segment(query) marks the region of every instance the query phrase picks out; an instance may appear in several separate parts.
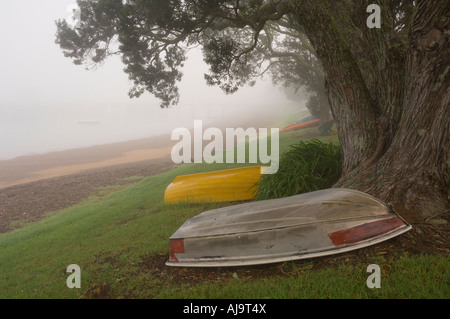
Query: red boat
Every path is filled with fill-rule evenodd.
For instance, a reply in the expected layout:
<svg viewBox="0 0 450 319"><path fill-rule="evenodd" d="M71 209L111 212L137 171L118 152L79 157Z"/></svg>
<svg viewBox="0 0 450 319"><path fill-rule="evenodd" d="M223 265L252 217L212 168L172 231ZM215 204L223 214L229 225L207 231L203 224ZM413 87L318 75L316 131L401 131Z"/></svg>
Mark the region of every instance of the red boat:
<svg viewBox="0 0 450 319"><path fill-rule="evenodd" d="M320 124L320 120L318 119L312 119L307 121L293 124L286 127L279 131L282 132L294 130L298 130L298 129L310 127L319 125Z"/></svg>

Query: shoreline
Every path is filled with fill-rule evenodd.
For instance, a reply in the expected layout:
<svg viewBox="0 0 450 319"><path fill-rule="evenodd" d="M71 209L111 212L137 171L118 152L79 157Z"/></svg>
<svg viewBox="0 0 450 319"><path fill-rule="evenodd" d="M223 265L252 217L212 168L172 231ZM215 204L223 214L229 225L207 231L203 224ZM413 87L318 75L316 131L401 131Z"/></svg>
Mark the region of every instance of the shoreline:
<svg viewBox="0 0 450 319"><path fill-rule="evenodd" d="M129 164L150 160L158 159L170 156L170 136L164 135L131 141L114 143L53 152L43 154L23 156L8 160L0 161L0 189L51 178L65 176L93 169L100 168L111 167L116 165Z"/></svg>
<svg viewBox="0 0 450 319"><path fill-rule="evenodd" d="M61 210L77 204L98 193L99 189L107 187L117 188L135 183L144 178L168 171L175 166L171 157L171 150L178 141L171 141L171 133L137 140L100 145L41 154L17 157L13 159L0 161L0 235L22 227L27 223L39 221L48 213ZM227 127L272 127L273 118L261 117L237 124L229 120L216 123L215 126L219 128L224 132Z"/></svg>

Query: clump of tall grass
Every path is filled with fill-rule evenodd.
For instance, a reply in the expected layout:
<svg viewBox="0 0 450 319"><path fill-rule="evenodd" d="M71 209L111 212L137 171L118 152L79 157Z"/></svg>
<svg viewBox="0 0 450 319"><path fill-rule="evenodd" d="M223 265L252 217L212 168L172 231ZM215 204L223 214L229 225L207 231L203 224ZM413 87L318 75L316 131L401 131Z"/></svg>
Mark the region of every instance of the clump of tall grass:
<svg viewBox="0 0 450 319"><path fill-rule="evenodd" d="M324 143L318 140L312 140L307 142L303 141L290 146L290 149L281 156L278 173L270 175L263 175L261 179L256 186L255 200L260 200L285 197L318 190L331 187L337 181L341 174L342 166L342 154L341 147L338 145Z"/></svg>

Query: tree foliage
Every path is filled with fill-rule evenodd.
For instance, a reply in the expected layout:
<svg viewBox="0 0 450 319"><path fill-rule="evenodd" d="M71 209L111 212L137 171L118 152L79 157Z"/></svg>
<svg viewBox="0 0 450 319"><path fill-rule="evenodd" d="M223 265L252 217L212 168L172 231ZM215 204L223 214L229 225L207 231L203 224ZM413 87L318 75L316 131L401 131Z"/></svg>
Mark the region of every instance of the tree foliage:
<svg viewBox="0 0 450 319"><path fill-rule="evenodd" d="M138 97L147 90L162 100L162 107L177 103L179 98L177 84L183 75L181 69L186 59L186 54L193 46L202 45L205 60L210 66L210 74L204 76L209 85L218 85L227 93L235 92L239 87L252 81L261 74L264 59L261 52L256 50L261 32L266 22L279 20L287 11L288 3L281 1L247 1L139 0L124 1L120 0L77 0L81 15L80 29L72 29L65 20L57 20L57 41L65 56L72 59L75 64L82 64L89 68L103 63L108 56L120 54L125 67L125 71L134 84L129 93L130 97Z"/></svg>
<svg viewBox="0 0 450 319"><path fill-rule="evenodd" d="M182 77L181 69L186 59L186 52L194 46L201 45L204 53L204 59L210 66L210 74L204 76L209 85L218 85L227 93L233 93L242 85L254 83L254 79L270 70L275 83L296 88L304 86L318 95L324 95L324 73L319 60L297 17L296 7L302 1L272 0L211 1L177 0L77 0L81 13L81 27L73 30L64 20L57 21L57 42L63 50L65 56L73 59L75 64L82 64L89 68L103 63L108 56L119 54L126 67L125 71L134 84L129 93L130 97L138 97L147 90L162 100L164 107L177 103L179 96L177 86ZM396 29L400 32L407 28L413 7L410 1L395 0L390 5ZM353 1L348 1L349 6L354 6Z"/></svg>

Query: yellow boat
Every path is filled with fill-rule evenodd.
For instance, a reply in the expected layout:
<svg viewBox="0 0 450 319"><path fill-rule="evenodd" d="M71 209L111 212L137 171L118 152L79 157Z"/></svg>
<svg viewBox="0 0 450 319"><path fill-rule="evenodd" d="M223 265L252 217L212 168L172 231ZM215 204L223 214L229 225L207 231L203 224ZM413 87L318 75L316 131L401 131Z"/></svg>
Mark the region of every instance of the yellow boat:
<svg viewBox="0 0 450 319"><path fill-rule="evenodd" d="M207 202L225 202L249 200L254 198L255 185L260 179L264 167L258 166L248 167L218 171L180 176L176 177L170 185L166 188L165 195L165 203L188 202L192 203Z"/></svg>

